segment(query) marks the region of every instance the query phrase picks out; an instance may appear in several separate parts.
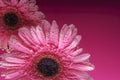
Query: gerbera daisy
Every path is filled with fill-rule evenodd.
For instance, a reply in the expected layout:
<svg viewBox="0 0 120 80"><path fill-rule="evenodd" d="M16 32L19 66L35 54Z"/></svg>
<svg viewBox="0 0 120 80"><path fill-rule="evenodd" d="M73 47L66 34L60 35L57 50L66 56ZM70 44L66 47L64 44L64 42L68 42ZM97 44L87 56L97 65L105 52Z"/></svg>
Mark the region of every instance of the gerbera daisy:
<svg viewBox="0 0 120 80"><path fill-rule="evenodd" d="M11 34L17 34L18 27L19 28L23 26L29 26L34 25L35 27L38 23L42 22L41 21L44 17L43 13L39 11L38 10L38 6L36 5L36 1L34 0L0 0L0 48L6 49L5 48L7 47L7 43Z"/></svg>
<svg viewBox="0 0 120 80"><path fill-rule="evenodd" d="M10 40L9 44L11 49L10 53L5 53L7 54L2 55L2 59L0 62L0 67L4 69L5 70L2 74L1 76L5 77L5 79L20 80L92 80L92 78L84 71L90 71L94 69L94 67L89 61L90 54L80 54L82 50L82 49L78 47L79 42L81 38L81 36L79 35L77 35L77 30L74 25L64 25L61 30L59 33L59 31L57 23L54 21L53 20L52 25L48 22L44 20L40 26L29 28L31 29L25 28L27 27L20 28L18 33L20 38L19 39L14 36L11 37Z"/></svg>

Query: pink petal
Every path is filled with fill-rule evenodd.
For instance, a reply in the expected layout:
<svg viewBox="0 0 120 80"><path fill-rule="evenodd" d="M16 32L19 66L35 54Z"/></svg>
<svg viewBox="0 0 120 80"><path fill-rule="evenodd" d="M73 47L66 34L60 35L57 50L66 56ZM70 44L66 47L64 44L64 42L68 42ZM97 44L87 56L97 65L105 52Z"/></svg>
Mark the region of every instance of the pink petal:
<svg viewBox="0 0 120 80"><path fill-rule="evenodd" d="M11 3L12 5L16 5L18 2L18 0L11 0Z"/></svg>
<svg viewBox="0 0 120 80"><path fill-rule="evenodd" d="M15 63L24 63L26 62L22 59L17 58L13 57L7 57L4 59L8 62Z"/></svg>
<svg viewBox="0 0 120 80"><path fill-rule="evenodd" d="M18 4L18 6L22 6L24 4L28 2L28 0L20 0Z"/></svg>
<svg viewBox="0 0 120 80"><path fill-rule="evenodd" d="M74 25L70 25L68 30L67 31L66 33L65 31L63 42L63 44L66 44L64 46L66 47L71 41L72 29L73 31Z"/></svg>
<svg viewBox="0 0 120 80"><path fill-rule="evenodd" d="M38 37L36 33L36 30L33 26L30 30L32 36L34 41L36 44L40 44Z"/></svg>
<svg viewBox="0 0 120 80"><path fill-rule="evenodd" d="M3 1L4 0L0 0L0 7L2 7L6 6Z"/></svg>
<svg viewBox="0 0 120 80"><path fill-rule="evenodd" d="M94 80L86 72L77 71L77 70L70 70L71 74L74 74L78 78L77 80ZM73 79L74 80L74 79ZM75 80L76 80L76 79Z"/></svg>
<svg viewBox="0 0 120 80"><path fill-rule="evenodd" d="M40 27L42 26L37 26L36 29L36 33L38 37L38 38L42 45L43 43L43 46L46 42L45 35L42 28Z"/></svg>
<svg viewBox="0 0 120 80"><path fill-rule="evenodd" d="M20 27L18 34L20 38L24 41L24 43L31 47L31 48L35 49L39 46L35 46L37 45L32 36L32 34L31 34L29 29L25 27L21 28Z"/></svg>
<svg viewBox="0 0 120 80"><path fill-rule="evenodd" d="M5 75L5 79L10 79L14 78L18 76L19 77L22 73L22 71L18 71Z"/></svg>
<svg viewBox="0 0 120 80"><path fill-rule="evenodd" d="M42 22L42 24L43 28L42 26L46 39L47 44L48 43L50 38L49 39L50 35L50 28L51 26L49 22L45 20Z"/></svg>
<svg viewBox="0 0 120 80"><path fill-rule="evenodd" d="M57 47L58 44L59 32L58 26L55 20L54 22L53 20L50 32L50 39L51 43L54 43Z"/></svg>
<svg viewBox="0 0 120 80"><path fill-rule="evenodd" d="M88 65L78 64L74 64L70 66L72 67L70 68L82 71L90 71L94 70L94 65L90 64Z"/></svg>
<svg viewBox="0 0 120 80"><path fill-rule="evenodd" d="M10 1L6 0L1 0L3 1L5 5L10 5L11 4Z"/></svg>
<svg viewBox="0 0 120 80"><path fill-rule="evenodd" d="M60 34L59 43L59 48L62 49L69 45L71 43L75 36L77 32L77 30L74 25L69 25L71 26L64 25L61 30Z"/></svg>
<svg viewBox="0 0 120 80"><path fill-rule="evenodd" d="M45 17L45 15L41 12L37 12L37 11L33 14L35 15L32 14L31 18L33 16L33 20L35 19L38 20L46 18ZM37 7L36 10L38 10ZM35 12L35 9L34 10Z"/></svg>
<svg viewBox="0 0 120 80"><path fill-rule="evenodd" d="M15 50L29 54L33 52L33 51L21 44L15 37L16 36L11 36L9 43L9 46L14 50Z"/></svg>
<svg viewBox="0 0 120 80"><path fill-rule="evenodd" d="M90 54L81 54L83 55L79 55L75 57L73 61L74 63L78 63L88 60L90 56Z"/></svg>
<svg viewBox="0 0 120 80"><path fill-rule="evenodd" d="M75 56L79 55L83 50L83 48L79 48L81 49L78 49L70 54L70 55Z"/></svg>
<svg viewBox="0 0 120 80"><path fill-rule="evenodd" d="M23 65L19 64L16 64L8 63L0 61L0 68L6 67L10 68L8 67L19 67Z"/></svg>
<svg viewBox="0 0 120 80"><path fill-rule="evenodd" d="M66 50L70 50L76 47L79 43L81 39L81 36L79 35L77 35L73 41L66 49Z"/></svg>
<svg viewBox="0 0 120 80"><path fill-rule="evenodd" d="M69 27L65 24L64 25L62 28L60 32L59 43L59 48L63 48L62 47L63 44L62 44L64 37L65 31L66 33Z"/></svg>
<svg viewBox="0 0 120 80"><path fill-rule="evenodd" d="M8 45L9 35L5 34L1 34L3 35L0 35L2 38L0 38L0 49L7 49L8 47Z"/></svg>

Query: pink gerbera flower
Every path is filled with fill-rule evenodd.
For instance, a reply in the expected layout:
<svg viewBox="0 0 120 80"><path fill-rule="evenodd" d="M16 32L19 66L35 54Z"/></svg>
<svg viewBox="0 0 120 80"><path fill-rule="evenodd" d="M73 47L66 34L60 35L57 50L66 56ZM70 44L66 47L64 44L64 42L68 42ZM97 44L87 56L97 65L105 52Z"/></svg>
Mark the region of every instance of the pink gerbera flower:
<svg viewBox="0 0 120 80"><path fill-rule="evenodd" d="M23 26L29 26L33 25L35 26L41 22L41 21L44 17L43 13L39 12L38 10L38 6L36 5L36 1L34 0L0 0L0 48L6 49L5 48L7 47L7 43L11 34L17 34L17 29Z"/></svg>
<svg viewBox="0 0 120 80"><path fill-rule="evenodd" d="M59 31L57 23L54 21L53 21L51 26L50 23L44 20L41 24L42 25L35 27L37 28L33 27L30 29L24 27L20 29L19 30L19 35L20 39L19 39L14 36L11 37L9 44L10 44L11 52L9 53L4 54L2 57L2 61L0 61L0 66L2 69L3 67L5 71L3 72L1 76L5 77L5 79L20 80L92 80L92 78L84 71L90 71L94 69L94 67L89 61L90 54L80 54L82 50L82 49L78 47L79 42L81 38L81 36L79 35L77 35L77 30L74 25L68 25L70 26L64 25L62 28L60 32Z"/></svg>

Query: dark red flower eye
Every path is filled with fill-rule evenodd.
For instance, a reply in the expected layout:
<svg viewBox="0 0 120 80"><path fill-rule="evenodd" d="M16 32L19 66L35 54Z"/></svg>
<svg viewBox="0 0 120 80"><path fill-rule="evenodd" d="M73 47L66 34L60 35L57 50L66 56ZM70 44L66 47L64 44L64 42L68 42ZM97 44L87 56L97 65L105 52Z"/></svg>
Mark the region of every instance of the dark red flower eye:
<svg viewBox="0 0 120 80"><path fill-rule="evenodd" d="M59 64L57 63L58 62L53 59L49 58L44 58L42 59L41 59L37 65L37 67L40 72L41 73L45 76L52 76L58 73L59 68Z"/></svg>
<svg viewBox="0 0 120 80"><path fill-rule="evenodd" d="M9 29L13 29L17 27L16 26L19 22L19 18L17 14L12 12L8 12L10 13L6 13L3 17L3 20L5 24L5 25L9 26Z"/></svg>
<svg viewBox="0 0 120 80"><path fill-rule="evenodd" d="M18 36L18 29L22 27L26 27L37 26L39 23L40 25L45 16L44 15L41 11L40 13L38 6L36 4L36 0L0 0L0 49L7 49L9 45L8 42L11 36L11 35L15 34L14 35Z"/></svg>

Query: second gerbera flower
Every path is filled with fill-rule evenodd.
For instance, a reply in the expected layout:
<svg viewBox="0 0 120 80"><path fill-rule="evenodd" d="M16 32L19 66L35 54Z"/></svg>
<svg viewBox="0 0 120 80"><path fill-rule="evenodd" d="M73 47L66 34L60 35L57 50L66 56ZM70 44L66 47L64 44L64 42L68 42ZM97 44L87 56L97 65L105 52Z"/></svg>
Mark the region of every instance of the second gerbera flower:
<svg viewBox="0 0 120 80"><path fill-rule="evenodd" d="M43 13L39 12L38 10L38 6L36 5L36 1L34 0L0 0L0 48L5 49L6 49L7 45L7 43L11 34L17 34L17 29L24 26L31 26L31 25L35 26L41 22L41 21L44 17Z"/></svg>
<svg viewBox="0 0 120 80"><path fill-rule="evenodd" d="M5 72L1 75L7 79L18 80L16 79L23 80L92 80L92 78L84 71L90 71L94 69L94 67L88 60L90 56L89 54L80 54L82 50L81 48L78 48L79 40L80 42L81 36L79 35L77 35L77 30L74 25L68 25L70 26L64 25L61 30L60 32L57 24L54 20L51 26L50 23L46 21L43 21L41 25L36 27L37 28L33 27L31 29L25 28L23 28L19 29L19 35L20 39L15 38L15 36L12 36L9 43L10 44L11 52L12 53L7 53L2 56L2 60L0 62L0 68L4 68Z"/></svg>

